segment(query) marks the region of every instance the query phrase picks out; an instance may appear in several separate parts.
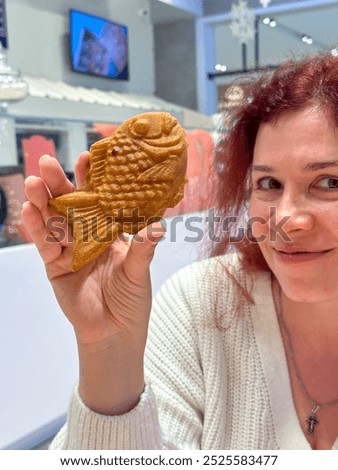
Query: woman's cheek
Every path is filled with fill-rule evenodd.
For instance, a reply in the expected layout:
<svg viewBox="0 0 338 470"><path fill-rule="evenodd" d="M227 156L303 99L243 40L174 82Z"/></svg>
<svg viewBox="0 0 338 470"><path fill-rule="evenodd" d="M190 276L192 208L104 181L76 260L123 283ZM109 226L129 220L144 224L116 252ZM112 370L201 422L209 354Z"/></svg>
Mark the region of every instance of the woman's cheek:
<svg viewBox="0 0 338 470"><path fill-rule="evenodd" d="M269 219L269 213L267 209L259 204L251 203L249 212L250 216L250 222L251 232L253 236L258 242L262 242L266 240L269 234L269 227L268 223Z"/></svg>

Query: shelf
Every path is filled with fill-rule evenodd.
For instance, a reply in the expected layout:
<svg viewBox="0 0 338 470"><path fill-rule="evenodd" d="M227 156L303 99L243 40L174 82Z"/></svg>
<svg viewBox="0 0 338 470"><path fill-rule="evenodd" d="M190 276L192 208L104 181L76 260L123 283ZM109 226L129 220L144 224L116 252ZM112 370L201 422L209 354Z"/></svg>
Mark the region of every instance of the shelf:
<svg viewBox="0 0 338 470"><path fill-rule="evenodd" d="M120 123L132 116L143 112L158 111L168 111L177 118L184 128L192 128L213 129L213 121L211 117L166 101L154 96L148 96L136 94L127 94L88 88L71 86L63 82L55 82L40 78L24 77L29 86L29 96L24 100L10 106L9 111L13 117L30 119L59 120L70 121Z"/></svg>

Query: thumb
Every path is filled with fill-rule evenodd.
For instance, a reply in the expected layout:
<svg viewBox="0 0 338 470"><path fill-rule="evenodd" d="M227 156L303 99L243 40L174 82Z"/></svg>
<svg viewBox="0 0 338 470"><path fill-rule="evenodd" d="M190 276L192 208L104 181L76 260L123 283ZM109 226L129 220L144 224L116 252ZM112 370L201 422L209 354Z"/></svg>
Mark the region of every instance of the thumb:
<svg viewBox="0 0 338 470"><path fill-rule="evenodd" d="M149 272L149 267L154 255L157 244L163 239L166 232L164 221L161 222L156 222L144 228L138 232L132 240L124 262L125 273L130 280L138 283L145 279L145 276L148 276Z"/></svg>

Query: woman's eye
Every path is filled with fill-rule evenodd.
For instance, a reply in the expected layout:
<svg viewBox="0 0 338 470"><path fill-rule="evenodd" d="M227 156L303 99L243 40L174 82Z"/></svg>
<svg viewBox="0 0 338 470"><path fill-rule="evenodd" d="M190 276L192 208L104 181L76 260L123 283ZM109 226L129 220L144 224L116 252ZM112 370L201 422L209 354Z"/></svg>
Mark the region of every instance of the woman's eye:
<svg viewBox="0 0 338 470"><path fill-rule="evenodd" d="M320 189L328 190L333 189L337 189L338 191L338 178L326 177L324 178L323 178L315 185L318 187L320 187Z"/></svg>
<svg viewBox="0 0 338 470"><path fill-rule="evenodd" d="M281 184L276 180L272 178L262 178L256 182L256 189L261 190L265 190L263 191L270 190L276 190L281 188Z"/></svg>

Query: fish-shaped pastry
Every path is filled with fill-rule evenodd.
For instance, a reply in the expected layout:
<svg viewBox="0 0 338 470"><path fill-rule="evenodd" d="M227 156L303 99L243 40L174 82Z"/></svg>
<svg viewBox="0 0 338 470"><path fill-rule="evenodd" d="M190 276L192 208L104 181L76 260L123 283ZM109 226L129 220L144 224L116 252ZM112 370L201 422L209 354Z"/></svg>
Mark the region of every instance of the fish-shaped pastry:
<svg viewBox="0 0 338 470"><path fill-rule="evenodd" d="M87 169L85 186L80 190L50 199L49 204L56 212L66 217L73 230L74 245L71 270L74 271L81 268L94 259L111 245L121 232L134 234L147 225L161 218L167 208L175 206L184 196L184 186L187 181L186 175L187 159L187 141L185 133L176 118L165 112L151 112L137 115L123 122L110 137L95 142L90 148L89 161Z"/></svg>

